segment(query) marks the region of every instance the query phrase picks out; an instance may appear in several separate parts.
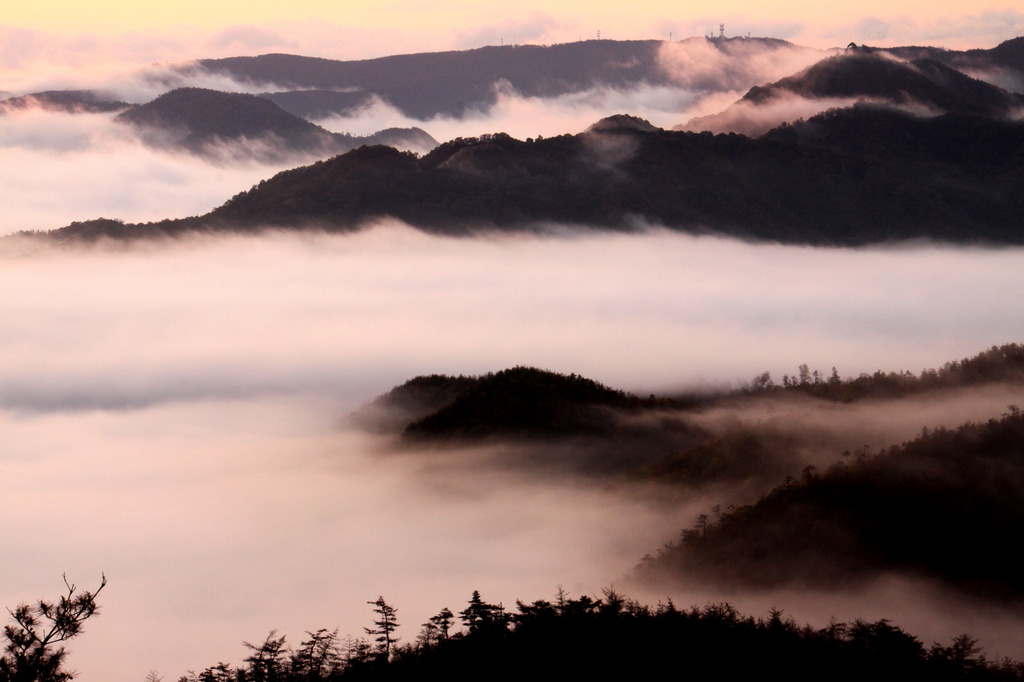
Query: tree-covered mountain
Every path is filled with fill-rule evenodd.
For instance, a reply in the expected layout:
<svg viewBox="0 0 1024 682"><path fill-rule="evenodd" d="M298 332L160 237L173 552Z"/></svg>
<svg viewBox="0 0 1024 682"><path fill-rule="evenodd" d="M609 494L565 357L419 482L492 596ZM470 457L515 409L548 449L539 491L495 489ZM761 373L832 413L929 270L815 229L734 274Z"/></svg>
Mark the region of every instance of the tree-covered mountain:
<svg viewBox="0 0 1024 682"><path fill-rule="evenodd" d="M457 393L453 400L429 414L409 423L404 430L405 436L415 439L449 438L467 440L478 440L493 437L517 437L538 438L573 435L582 433L595 434L611 430L602 408L625 409L637 407L642 403L638 398L609 388L589 379L574 374L566 375L525 367L517 367L480 377Z"/></svg>
<svg viewBox="0 0 1024 682"><path fill-rule="evenodd" d="M134 107L120 114L115 120L139 128L150 143L184 148L197 153L215 153L219 147L235 142L246 142L252 154L286 156L296 154L331 156L367 144L385 144L424 152L436 146L436 141L420 129L391 129L363 137L334 133L285 111L268 99L242 93L229 93L197 88L180 88L165 94L148 103Z"/></svg>
<svg viewBox="0 0 1024 682"><path fill-rule="evenodd" d="M721 484L743 487L743 496L755 495L809 465L838 461L843 450L859 448L869 439L886 446L893 441L868 431L863 415L861 428L840 428L832 421L844 419L844 409L867 403L885 411L899 411L913 397L957 403L957 391L987 387L1024 387L1024 348L1018 344L1006 344L916 375L906 371L878 372L842 379L834 369L829 377L804 365L776 385L767 373L755 378L749 387L713 393L640 398L574 374L566 375L524 366L479 376L422 375L395 387L352 415L355 424L365 429L400 436L405 446L446 449L496 444L508 450L503 460L529 468L560 466L577 472L658 484L686 490ZM910 415L901 431L909 436L926 425ZM827 415L828 421L811 416L818 410Z"/></svg>
<svg viewBox="0 0 1024 682"><path fill-rule="evenodd" d="M908 62L898 61L881 52L862 49L851 49L845 53L827 58L797 74L766 85L752 88L742 99L749 102L760 103L789 94L812 98L861 98L890 101L897 104L919 105L935 111L994 116L1008 115L1024 103L1021 97L990 84L970 77L935 60L919 59Z"/></svg>
<svg viewBox="0 0 1024 682"><path fill-rule="evenodd" d="M1024 596L1024 564L1013 540L1024 532L1024 413L1012 405L1008 414L984 423L968 423L956 429L926 429L917 439L885 449L872 457L860 451L820 473L808 467L800 479L789 479L753 504L731 509L712 518L701 516L694 528L684 530L678 543L667 545L655 556L645 557L638 574L647 579L675 579L763 587L794 584L830 587L870 579L888 571L933 579L967 592L992 598L1019 600Z"/></svg>
<svg viewBox="0 0 1024 682"><path fill-rule="evenodd" d="M925 114L957 113L996 118L1013 117L1024 105L1022 96L969 76L935 59L926 58L904 61L894 58L890 52L863 48L851 48L841 53L824 59L798 73L767 84L753 87L737 102L721 112L693 119L678 129L694 131L731 132L758 135L785 122L791 122L816 102L822 102L821 109L828 108L835 103L865 102L890 105Z"/></svg>
<svg viewBox="0 0 1024 682"><path fill-rule="evenodd" d="M549 222L632 231L640 220L687 232L712 233L775 242L849 246L928 238L956 243L1024 243L1019 215L1024 214L1024 196L1018 191L1024 181L1024 123L952 113L925 119L888 109L861 106L823 114L758 138L651 130L626 117L575 135L523 141L501 134L449 141L422 157L383 147L363 147L325 161L281 173L236 196L203 217L143 225L113 226L108 223L80 223L49 233L57 239L124 238L178 234L195 229L248 231L271 227L353 230L372 220L390 216L429 231L458 234L490 230L533 230Z"/></svg>
<svg viewBox="0 0 1024 682"><path fill-rule="evenodd" d="M706 437L703 430L678 422L632 420L637 416L680 407L678 402L670 399L641 398L575 374L567 375L530 367L517 367L474 377L434 375L417 377L391 390L352 415L355 424L367 429L400 435L405 447L453 449L482 445L508 446L503 462L536 469L565 469L592 475L621 475Z"/></svg>

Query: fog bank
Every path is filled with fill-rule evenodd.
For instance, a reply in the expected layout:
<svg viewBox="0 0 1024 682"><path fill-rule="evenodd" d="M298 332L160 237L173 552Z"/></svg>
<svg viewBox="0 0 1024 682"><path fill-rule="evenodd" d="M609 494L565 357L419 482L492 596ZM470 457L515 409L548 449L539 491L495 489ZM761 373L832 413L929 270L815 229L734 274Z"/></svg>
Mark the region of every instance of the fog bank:
<svg viewBox="0 0 1024 682"><path fill-rule="evenodd" d="M458 611L475 588L490 602L550 598L560 582L571 594L594 593L623 576L643 554L672 538L712 501L699 496L668 509L612 490L530 478L521 472L441 466L442 461L381 453L380 442L341 427L347 412L418 373L484 373L520 364L582 374L617 388L642 392L744 382L767 369L778 379L801 363L849 376L879 368L921 370L1021 337L1024 282L1020 249L978 250L933 247L839 250L759 245L666 233L460 239L429 237L401 225L383 224L354 235L279 234L47 251L0 259L0 358L0 429L7 438L0 460L0 477L9 482L0 525L5 541L0 557L4 605L59 594L62 572L83 588L94 587L102 570L109 576L100 615L72 645L71 661L81 680L140 679L153 668L169 679L244 653L240 643L279 628L295 644L305 631L328 626L358 636L373 616L365 602L383 595L398 608L405 642L442 606ZM923 419L940 414L939 406L917 405ZM677 603L704 602L697 593L675 595ZM977 400L997 410L1004 395Z"/></svg>
<svg viewBox="0 0 1024 682"><path fill-rule="evenodd" d="M142 222L204 214L237 193L299 162L259 163L226 149L222 159L203 159L188 153L146 147L130 127L113 122L114 114L70 114L30 110L0 116L0 201L5 209L0 220L0 235L26 230L50 230L76 221L102 217Z"/></svg>

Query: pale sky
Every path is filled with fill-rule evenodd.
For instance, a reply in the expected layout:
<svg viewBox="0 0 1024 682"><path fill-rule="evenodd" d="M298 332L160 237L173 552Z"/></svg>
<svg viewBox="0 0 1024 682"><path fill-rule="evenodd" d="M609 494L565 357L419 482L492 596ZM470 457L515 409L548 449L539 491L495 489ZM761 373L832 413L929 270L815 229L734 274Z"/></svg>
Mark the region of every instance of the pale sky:
<svg viewBox="0 0 1024 682"><path fill-rule="evenodd" d="M545 44L598 37L617 39L665 39L701 35L725 22L727 34L777 37L817 48L843 46L851 41L876 45L929 44L952 48L991 47L1008 38L1024 35L1024 0L1009 0L967 4L950 0L870 0L844 4L781 0L769 4L747 0L694 0L686 3L652 0L628 4L583 2L579 0L511 0L499 2L488 0L309 0L299 3L227 0L217 3L193 0L154 4L123 0L82 3L76 0L2 0L0 15L0 79L18 71L75 68L104 69L116 64L140 64L222 56L284 52L343 59L366 58L391 54L478 47L499 42ZM14 89L0 80L0 90Z"/></svg>

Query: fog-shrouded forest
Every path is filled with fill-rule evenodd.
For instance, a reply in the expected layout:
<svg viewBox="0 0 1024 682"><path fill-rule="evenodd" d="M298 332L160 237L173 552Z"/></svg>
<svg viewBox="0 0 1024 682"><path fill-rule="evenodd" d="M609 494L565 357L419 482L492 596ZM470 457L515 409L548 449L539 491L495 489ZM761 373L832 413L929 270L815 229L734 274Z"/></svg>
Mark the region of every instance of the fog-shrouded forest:
<svg viewBox="0 0 1024 682"><path fill-rule="evenodd" d="M37 602L61 593L83 609L62 664L73 678L200 682L423 677L510 663L490 676L655 672L682 656L709 675L727 658L735 680L765 669L800 678L1020 679L1024 649L1021 568L1014 541L1024 529L1024 279L1021 214L1023 38L969 51L926 47L809 49L778 39L705 36L681 40L587 41L551 46L510 46L350 61L272 54L154 66L95 87L20 87L0 99L0 193L7 209L0 230L0 420L3 497L0 599L11 610L0 682L12 681L17 635Z"/></svg>

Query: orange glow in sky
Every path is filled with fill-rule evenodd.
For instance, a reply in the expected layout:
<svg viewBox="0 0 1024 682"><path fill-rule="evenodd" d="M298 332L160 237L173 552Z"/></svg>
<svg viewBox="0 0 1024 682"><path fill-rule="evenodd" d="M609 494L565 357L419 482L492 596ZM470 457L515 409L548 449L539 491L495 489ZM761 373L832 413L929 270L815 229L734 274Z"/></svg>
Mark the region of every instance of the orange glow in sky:
<svg viewBox="0 0 1024 682"><path fill-rule="evenodd" d="M949 0L871 0L841 4L786 0L768 3L745 0L643 0L634 3L586 2L579 0L380 0L307 0L300 2L178 0L172 3L140 3L135 0L100 0L92 4L71 0L0 0L0 94L86 86L148 66L206 58L284 53L339 59L363 59L397 54L468 49L501 44L555 44L595 38L675 40L718 32L719 24L725 24L727 36L774 37L812 48L844 47L851 42L876 46L929 45L954 49L987 48L1024 34L1024 0L1009 0L1009 4L966 4Z"/></svg>
<svg viewBox="0 0 1024 682"><path fill-rule="evenodd" d="M298 3L228 0L216 3L185 0L169 3L140 3L134 0L101 0L92 4L71 0L39 0L27 2L4 0L0 27L54 34L93 34L101 37L144 32L168 36L163 40L187 42L201 34L211 37L240 26L262 31L265 39L276 33L284 40L302 41L304 31L333 26L356 52L366 51L351 34L361 32L377 36L377 52L399 52L403 46L435 45L435 50L463 46L474 37L488 38L506 33L506 42L561 42L595 37L599 30L605 38L621 39L682 37L715 29L721 20L738 33L784 33L776 36L822 47L837 45L845 39L881 43L915 36L956 48L986 41L988 35L1012 33L1024 25L1024 0L987 5L939 0L863 0L857 3L827 3L787 0L766 3L747 0L692 0L686 3L650 0L630 4L557 0L539 3L534 0L308 0Z"/></svg>

